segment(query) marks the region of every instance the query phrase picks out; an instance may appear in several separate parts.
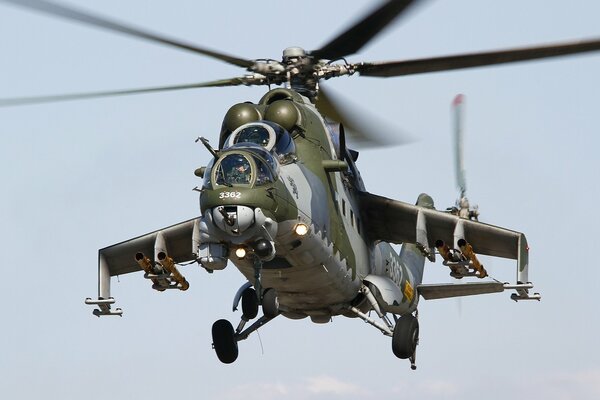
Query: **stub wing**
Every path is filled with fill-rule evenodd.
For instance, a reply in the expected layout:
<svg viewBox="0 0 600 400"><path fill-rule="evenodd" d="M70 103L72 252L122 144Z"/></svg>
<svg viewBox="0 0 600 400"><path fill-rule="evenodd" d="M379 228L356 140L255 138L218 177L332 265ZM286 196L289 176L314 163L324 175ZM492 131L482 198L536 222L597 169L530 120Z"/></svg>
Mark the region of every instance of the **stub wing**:
<svg viewBox="0 0 600 400"><path fill-rule="evenodd" d="M379 240L392 243L411 243L416 244L423 248L426 253L434 254L433 245L440 240L454 248L458 248L461 239L471 245L474 253L517 260L517 285L528 283L528 247L525 235L519 232L500 227L462 218L452 214L410 204L365 192L361 192L359 197L364 229L370 240ZM518 295L527 296L527 288L517 289Z"/></svg>
<svg viewBox="0 0 600 400"><path fill-rule="evenodd" d="M110 277L144 270L146 274L159 289L177 288L183 290L187 289L188 284L176 269L175 264L195 260L196 258L195 250L199 241L199 220L195 218L116 244L100 249L98 259L98 300L86 299L86 304L98 305L99 309L94 311L94 315L120 315L120 311L114 312L110 310L110 304L115 303L110 294ZM160 269L156 270L156 265L160 265Z"/></svg>
<svg viewBox="0 0 600 400"><path fill-rule="evenodd" d="M136 262L135 255L139 252L151 258L155 257L155 249L164 251L177 263L189 261L195 259L193 244L192 237L193 239L194 224L197 219L192 219L131 239L104 248L99 250L99 265L103 258L109 272L109 276L121 275L142 270L141 266ZM157 243L157 239L160 234L164 240L164 244ZM161 245L167 248L160 249Z"/></svg>

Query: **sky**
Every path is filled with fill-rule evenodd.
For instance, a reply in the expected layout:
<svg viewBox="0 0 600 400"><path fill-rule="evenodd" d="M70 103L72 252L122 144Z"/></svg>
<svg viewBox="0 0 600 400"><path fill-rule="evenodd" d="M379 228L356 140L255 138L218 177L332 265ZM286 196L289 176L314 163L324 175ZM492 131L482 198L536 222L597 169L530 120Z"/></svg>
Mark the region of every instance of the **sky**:
<svg viewBox="0 0 600 400"><path fill-rule="evenodd" d="M211 275L193 266L182 271L192 285L187 292L154 292L139 273L113 280L112 292L125 316L96 319L83 299L97 295L97 249L199 215L194 169L207 163L211 155L193 140L204 135L216 144L222 119L229 106L242 101L258 101L266 88L222 88L8 108L0 108L0 180L3 194L0 206L0 234L6 282L0 295L3 308L0 335L0 392L5 398L118 399L138 396L146 398L297 399L372 399L386 397L432 399L495 399L537 397L551 400L600 398L600 318L597 308L600 270L596 261L598 210L600 67L600 54L510 65L388 79L353 76L327 82L329 87L384 121L419 139L408 146L361 151L358 164L369 192L409 202L427 191L440 209L452 205L458 193L454 183L450 104L456 93L465 93L465 159L469 199L479 205L482 221L524 232L530 244L530 277L543 301L514 303L506 293L447 300L423 301L419 304L420 332L416 371L393 356L389 339L361 320L338 317L326 325L277 318L240 345L240 356L234 365L221 365L211 347L210 327L215 320L225 318L237 325L240 315L231 311L232 297L245 280L233 266ZM197 82L239 76L243 71L212 59L51 18L0 3L0 97L8 97L116 89ZM238 2L73 0L69 4L243 58L278 58L286 46L320 47L371 7L371 1L272 1ZM406 59L598 37L600 5L589 1L431 1L415 9L348 60L352 62ZM487 272L501 281L515 280L513 261L485 258ZM450 282L447 270L439 262L425 268L426 283Z"/></svg>

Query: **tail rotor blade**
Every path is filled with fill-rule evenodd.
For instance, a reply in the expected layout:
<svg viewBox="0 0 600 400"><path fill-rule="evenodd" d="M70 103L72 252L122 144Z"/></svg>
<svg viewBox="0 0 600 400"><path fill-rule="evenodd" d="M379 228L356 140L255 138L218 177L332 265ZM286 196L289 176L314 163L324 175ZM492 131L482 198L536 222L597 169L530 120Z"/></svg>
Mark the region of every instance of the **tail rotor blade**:
<svg viewBox="0 0 600 400"><path fill-rule="evenodd" d="M461 197L464 197L466 193L466 183L463 153L463 112L465 95L459 94L453 100L452 105L454 120L454 137L455 163L456 182L458 188L461 192Z"/></svg>

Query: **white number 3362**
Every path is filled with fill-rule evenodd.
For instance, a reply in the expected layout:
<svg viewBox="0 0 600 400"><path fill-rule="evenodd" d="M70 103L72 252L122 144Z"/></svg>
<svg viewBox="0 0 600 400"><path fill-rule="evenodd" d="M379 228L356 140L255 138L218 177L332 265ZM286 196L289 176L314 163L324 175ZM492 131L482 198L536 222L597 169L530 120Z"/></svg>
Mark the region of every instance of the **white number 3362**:
<svg viewBox="0 0 600 400"><path fill-rule="evenodd" d="M240 199L241 195L241 192L237 192L231 191L233 192L222 192L219 194L219 198L222 199L230 198L235 199Z"/></svg>

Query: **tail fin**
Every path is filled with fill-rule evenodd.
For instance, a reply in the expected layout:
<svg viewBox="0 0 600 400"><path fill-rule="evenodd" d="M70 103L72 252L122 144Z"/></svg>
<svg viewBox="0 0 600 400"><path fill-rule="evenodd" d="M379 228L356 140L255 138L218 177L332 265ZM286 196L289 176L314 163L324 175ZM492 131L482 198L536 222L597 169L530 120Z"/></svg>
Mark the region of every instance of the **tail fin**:
<svg viewBox="0 0 600 400"><path fill-rule="evenodd" d="M399 256L400 261L409 271L410 275L412 275L412 283L415 287L422 282L423 277L423 273L425 261L425 257L417 246L413 244L406 244L405 242L402 246Z"/></svg>
<svg viewBox="0 0 600 400"><path fill-rule="evenodd" d="M418 295L415 288L422 282L424 266L426 258L417 244L404 243L399 254L395 250L388 242L380 242L375 245L373 267L371 273L365 277L365 281L369 283L381 308L385 311L401 315L414 312L418 304ZM434 208L432 197L422 193L417 200L417 206L429 208Z"/></svg>

